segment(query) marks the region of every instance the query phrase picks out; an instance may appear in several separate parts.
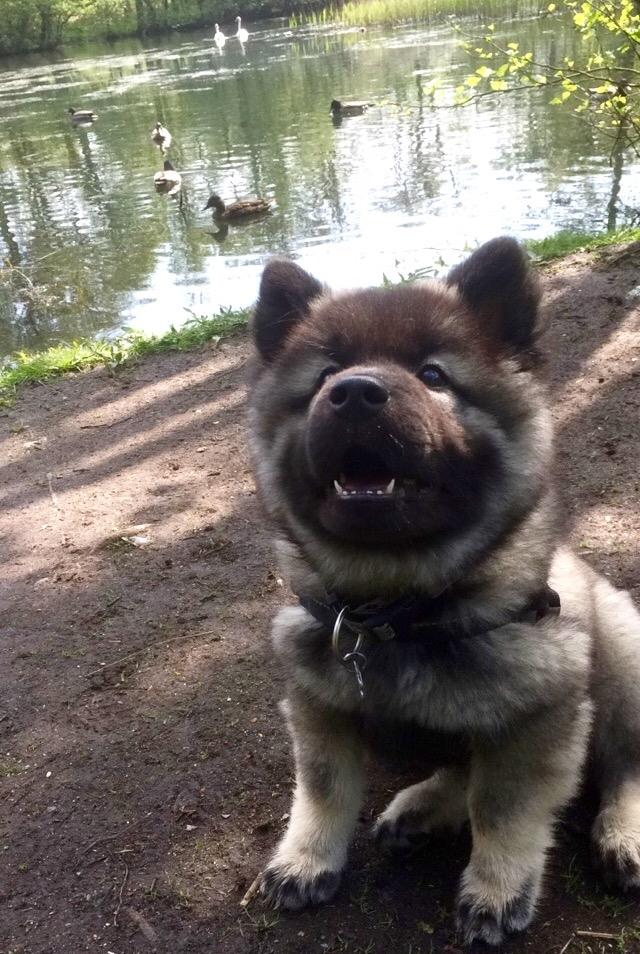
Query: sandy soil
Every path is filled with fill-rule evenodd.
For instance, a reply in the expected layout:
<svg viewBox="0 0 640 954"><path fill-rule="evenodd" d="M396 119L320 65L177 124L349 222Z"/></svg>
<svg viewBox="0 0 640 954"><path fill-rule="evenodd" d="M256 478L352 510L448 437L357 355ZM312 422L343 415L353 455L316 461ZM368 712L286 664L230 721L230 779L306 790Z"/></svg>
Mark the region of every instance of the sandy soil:
<svg viewBox="0 0 640 954"><path fill-rule="evenodd" d="M286 597L257 505L246 453L243 410L247 340L239 337L198 353L157 356L112 376L102 369L26 390L12 408L0 412L0 535L4 565L0 581L0 951L4 954L79 954L84 951L249 954L280 952L427 954L458 951L451 918L456 879L469 848L466 840L431 842L402 857L381 856L367 839L368 822L393 790L392 779L376 775L343 888L334 903L319 911L279 917L256 901L243 911L238 904L284 825L292 782L292 762L276 706L281 682L269 652L269 618ZM640 252L637 248L579 257L543 269L550 323L547 345L558 429L558 463L574 545L596 566L640 598L638 436L640 401ZM603 893L590 873L586 848L587 807L571 810L550 861L547 893L534 929L510 945L512 952L640 952L639 904Z"/></svg>

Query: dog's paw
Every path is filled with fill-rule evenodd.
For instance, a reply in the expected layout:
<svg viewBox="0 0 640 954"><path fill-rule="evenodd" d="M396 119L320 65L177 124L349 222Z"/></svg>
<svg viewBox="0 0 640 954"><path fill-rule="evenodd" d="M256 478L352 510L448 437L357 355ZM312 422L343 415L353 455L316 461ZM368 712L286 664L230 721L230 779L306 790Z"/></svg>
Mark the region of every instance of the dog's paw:
<svg viewBox="0 0 640 954"><path fill-rule="evenodd" d="M464 943L482 951L482 945L496 947L502 944L508 936L522 931L529 925L534 915L537 897L536 881L533 877L528 879L516 893L507 898L501 898L492 890L483 890L478 884L472 889L468 883L471 879L463 877L463 884L458 897L457 906L457 929Z"/></svg>
<svg viewBox="0 0 640 954"><path fill-rule="evenodd" d="M331 899L338 889L341 878L341 871L324 870L313 872L306 866L300 865L297 870L292 864L283 865L273 862L263 872L260 884L260 893L274 908L295 911L311 905L319 905Z"/></svg>
<svg viewBox="0 0 640 954"><path fill-rule="evenodd" d="M640 828L636 825L626 825L618 812L603 811L596 819L592 833L596 863L608 887L628 892L640 892Z"/></svg>
<svg viewBox="0 0 640 954"><path fill-rule="evenodd" d="M463 825L468 816L465 785L454 770L442 770L425 781L411 786L399 792L374 823L372 834L383 846L393 848L407 847L417 836L426 835L437 829L447 828L455 831Z"/></svg>
<svg viewBox="0 0 640 954"><path fill-rule="evenodd" d="M414 840L421 835L428 834L430 828L424 817L420 812L408 811L396 816L386 817L388 809L376 819L372 829L372 836L383 848L398 849L409 847Z"/></svg>

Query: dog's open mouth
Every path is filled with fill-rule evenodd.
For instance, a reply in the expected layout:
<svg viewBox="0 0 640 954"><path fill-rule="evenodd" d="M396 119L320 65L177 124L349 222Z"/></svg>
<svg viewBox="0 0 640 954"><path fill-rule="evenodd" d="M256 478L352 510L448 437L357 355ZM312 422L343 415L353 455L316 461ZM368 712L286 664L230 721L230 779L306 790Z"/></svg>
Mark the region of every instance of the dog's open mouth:
<svg viewBox="0 0 640 954"><path fill-rule="evenodd" d="M369 499L386 500L418 492L426 487L425 482L414 478L408 478L392 472L389 466L380 454L363 448L352 448L347 453L342 462L339 476L333 480L332 489L339 498Z"/></svg>

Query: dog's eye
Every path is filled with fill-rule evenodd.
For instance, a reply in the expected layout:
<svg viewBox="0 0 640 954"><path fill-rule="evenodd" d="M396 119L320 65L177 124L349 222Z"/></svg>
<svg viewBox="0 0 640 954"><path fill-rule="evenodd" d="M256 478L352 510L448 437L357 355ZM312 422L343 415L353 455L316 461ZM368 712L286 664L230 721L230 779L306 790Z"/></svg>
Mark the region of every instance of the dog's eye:
<svg viewBox="0 0 640 954"><path fill-rule="evenodd" d="M438 366L431 364L426 364L419 373L419 376L426 385L431 388L439 388L444 387L447 383L447 379L445 374Z"/></svg>
<svg viewBox="0 0 640 954"><path fill-rule="evenodd" d="M320 390L328 378L336 374L340 369L336 365L332 366L329 366L323 369L319 375L316 381L316 390Z"/></svg>

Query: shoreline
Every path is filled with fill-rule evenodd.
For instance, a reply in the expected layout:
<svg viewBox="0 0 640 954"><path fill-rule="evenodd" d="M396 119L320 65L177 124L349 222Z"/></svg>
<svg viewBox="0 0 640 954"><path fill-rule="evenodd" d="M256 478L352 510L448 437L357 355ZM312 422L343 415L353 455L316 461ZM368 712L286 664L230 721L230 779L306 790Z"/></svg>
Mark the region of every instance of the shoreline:
<svg viewBox="0 0 640 954"><path fill-rule="evenodd" d="M183 351L195 349L246 329L252 308L239 309L225 309L214 316L193 318L177 328L173 327L161 335L146 336L134 331L90 339L80 339L67 343L62 342L40 351L21 351L0 359L0 407L11 405L20 387L28 383L40 384L50 378L103 366L111 370L133 363L148 355L171 351ZM576 252L594 253L619 246L622 254L640 240L640 229L625 229L609 234L588 234L565 231L545 239L524 242L539 266L561 260Z"/></svg>

